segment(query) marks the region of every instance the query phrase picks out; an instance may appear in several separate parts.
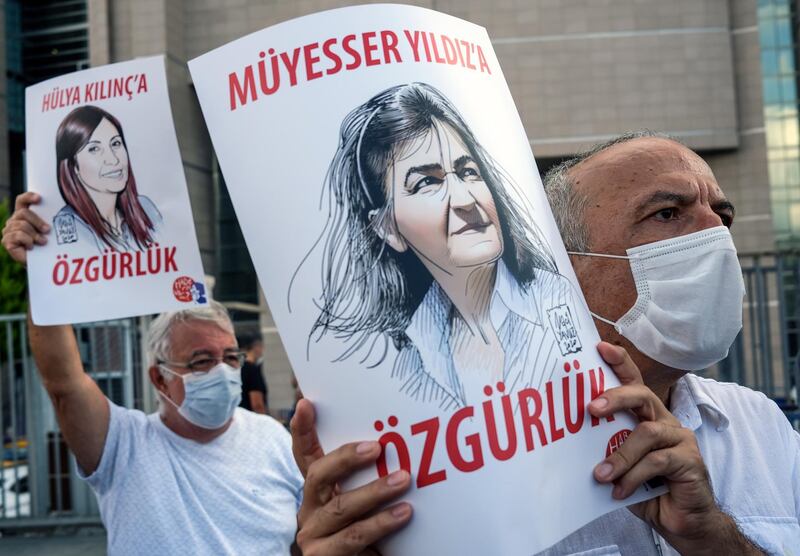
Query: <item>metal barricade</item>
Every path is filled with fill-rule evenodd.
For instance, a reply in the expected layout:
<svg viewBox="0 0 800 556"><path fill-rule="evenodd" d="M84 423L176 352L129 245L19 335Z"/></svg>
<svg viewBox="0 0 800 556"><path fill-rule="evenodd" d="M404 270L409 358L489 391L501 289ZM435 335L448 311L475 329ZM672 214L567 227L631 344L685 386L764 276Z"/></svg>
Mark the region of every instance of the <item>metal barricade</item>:
<svg viewBox="0 0 800 556"><path fill-rule="evenodd" d="M794 252L739 254L747 294L744 301L743 328L732 347L727 358L705 373L720 380L735 382L759 390L776 401L796 427L800 427L800 412L798 408L798 385L800 381L800 254Z"/></svg>
<svg viewBox="0 0 800 556"><path fill-rule="evenodd" d="M2 481L0 485L0 529L100 524L99 513L95 497L86 483L78 478L75 460L69 453L58 426L52 405L42 385L28 346L25 315L0 315L0 428L3 438ZM135 318L78 325L74 328L84 369L97 382L104 394L116 404L134 408L135 391L142 388L137 378L141 376L137 324Z"/></svg>

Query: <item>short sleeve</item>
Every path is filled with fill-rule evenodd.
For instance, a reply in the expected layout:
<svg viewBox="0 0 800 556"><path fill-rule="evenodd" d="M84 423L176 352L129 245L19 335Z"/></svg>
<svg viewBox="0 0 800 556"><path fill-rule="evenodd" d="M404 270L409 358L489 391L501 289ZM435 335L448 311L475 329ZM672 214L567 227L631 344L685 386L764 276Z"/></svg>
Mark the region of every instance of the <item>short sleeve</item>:
<svg viewBox="0 0 800 556"><path fill-rule="evenodd" d="M792 475L793 479L793 486L795 505L795 514L799 524L800 522L800 433L789 426L790 444L790 450L792 455L793 467L793 471Z"/></svg>
<svg viewBox="0 0 800 556"><path fill-rule="evenodd" d="M132 446L135 441L136 429L146 426L146 416L140 411L123 408L107 400L110 409L109 426L100 461L96 470L91 475L86 475L79 465L76 465L79 478L83 479L99 494L103 494L112 488L116 470L127 462L132 452Z"/></svg>

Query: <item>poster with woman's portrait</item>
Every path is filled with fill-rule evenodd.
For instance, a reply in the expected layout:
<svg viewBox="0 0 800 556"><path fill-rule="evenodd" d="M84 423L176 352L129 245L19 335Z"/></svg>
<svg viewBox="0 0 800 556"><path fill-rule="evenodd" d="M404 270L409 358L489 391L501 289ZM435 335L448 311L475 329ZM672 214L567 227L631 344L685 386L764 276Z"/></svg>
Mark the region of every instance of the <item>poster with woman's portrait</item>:
<svg viewBox="0 0 800 556"><path fill-rule="evenodd" d="M383 546L384 554L533 554L620 504L592 479L592 469L635 425L626 414L602 421L587 414L586 403L618 382L594 349L599 340L548 207L527 138L485 29L427 9L383 5L342 9L293 20L247 36L190 62L190 70L232 200L277 327L305 395L316 405L320 435L326 451L353 440L377 439L385 448L375 466L362 472L360 483L402 468L411 472L415 486L407 497L415 509L412 523ZM635 496L638 501L654 494L643 490Z"/></svg>
<svg viewBox="0 0 800 556"><path fill-rule="evenodd" d="M132 316L207 303L207 295L183 169L172 120L163 57L153 57L90 69L54 78L26 89L26 163L28 189L40 193L43 201L33 208L50 226L46 244L31 251L28 262L32 317L37 324L73 323Z"/></svg>

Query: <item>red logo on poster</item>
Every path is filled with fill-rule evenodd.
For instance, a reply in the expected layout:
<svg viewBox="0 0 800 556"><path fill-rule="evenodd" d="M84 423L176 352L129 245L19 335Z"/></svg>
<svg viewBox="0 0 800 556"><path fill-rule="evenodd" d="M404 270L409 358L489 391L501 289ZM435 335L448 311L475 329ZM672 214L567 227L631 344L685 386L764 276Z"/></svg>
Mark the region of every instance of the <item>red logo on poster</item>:
<svg viewBox="0 0 800 556"><path fill-rule="evenodd" d="M195 282L193 279L187 276L181 276L174 281L173 286L173 294L178 301L185 302L191 302L193 298L191 289Z"/></svg>
<svg viewBox="0 0 800 556"><path fill-rule="evenodd" d="M623 429L614 434L608 443L605 458L609 457L611 454L619 449L632 431L627 429Z"/></svg>

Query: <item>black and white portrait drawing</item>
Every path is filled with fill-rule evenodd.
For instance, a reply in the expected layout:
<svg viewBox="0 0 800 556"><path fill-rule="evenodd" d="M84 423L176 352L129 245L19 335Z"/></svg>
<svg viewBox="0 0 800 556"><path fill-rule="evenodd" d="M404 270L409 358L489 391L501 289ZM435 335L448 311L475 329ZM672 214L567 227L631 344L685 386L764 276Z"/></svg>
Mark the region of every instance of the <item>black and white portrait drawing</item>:
<svg viewBox="0 0 800 556"><path fill-rule="evenodd" d="M434 87L424 83L409 83L384 90L350 112L341 124L338 146L324 181L323 204L329 220L315 249L321 249L320 292L315 302L320 310L309 334L309 350L327 334L343 343L338 363L377 365L389 358L398 388L411 397L449 409L482 401L484 387L503 381L507 392L545 383L572 355L581 351L575 308L579 296L567 278L559 273L550 248L511 179L482 146L453 103Z"/></svg>

